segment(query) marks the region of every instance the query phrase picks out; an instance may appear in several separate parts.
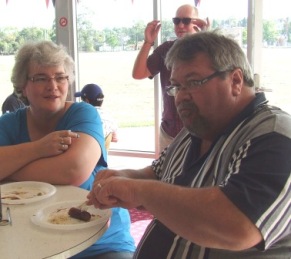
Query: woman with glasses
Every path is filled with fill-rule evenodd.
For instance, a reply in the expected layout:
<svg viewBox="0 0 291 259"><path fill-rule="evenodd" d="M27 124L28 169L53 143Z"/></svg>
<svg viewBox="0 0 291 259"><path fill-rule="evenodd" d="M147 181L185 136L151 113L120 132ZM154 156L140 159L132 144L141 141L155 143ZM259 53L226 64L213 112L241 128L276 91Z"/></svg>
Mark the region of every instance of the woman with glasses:
<svg viewBox="0 0 291 259"><path fill-rule="evenodd" d="M162 121L160 127L160 134L159 141L160 151L161 151L170 144L175 136L179 133L183 126L175 107L174 98L167 95L166 91L166 87L170 84L169 80L171 72L167 69L164 63L165 56L174 43L176 41L166 41L156 48L151 55L149 55L151 47L153 46L161 27L160 21L155 20L147 24L144 34L145 36L144 43L135 61L132 74L135 79L152 78L160 72L160 82L162 91L163 103ZM188 34L192 34L209 27L209 22L207 22L198 18L198 9L190 5L181 5L176 12L176 16L172 19L174 24L174 30L178 39Z"/></svg>
<svg viewBox="0 0 291 259"><path fill-rule="evenodd" d="M74 185L89 190L98 171L107 167L107 153L106 153L101 119L94 107L84 102L78 103L67 101L67 97L74 79L74 62L63 46L60 46L48 41L42 41L35 43L28 43L21 47L16 56L11 78L15 91L19 96L28 100L29 106L20 109L15 112L5 114L0 117L0 180L19 181L29 180L47 182L51 184ZM114 253L115 258L131 258L135 248L133 239L130 234L130 220L128 211L120 208L113 209L110 226L101 239L80 254L75 258L101 258L100 254Z"/></svg>

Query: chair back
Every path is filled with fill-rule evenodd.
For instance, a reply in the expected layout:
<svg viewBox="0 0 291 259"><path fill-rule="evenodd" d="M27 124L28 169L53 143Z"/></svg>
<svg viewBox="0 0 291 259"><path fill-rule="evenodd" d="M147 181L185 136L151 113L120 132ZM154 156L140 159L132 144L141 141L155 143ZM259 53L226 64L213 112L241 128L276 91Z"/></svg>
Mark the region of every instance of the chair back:
<svg viewBox="0 0 291 259"><path fill-rule="evenodd" d="M112 132L108 134L105 138L105 147L108 153L110 146L110 144L112 140Z"/></svg>

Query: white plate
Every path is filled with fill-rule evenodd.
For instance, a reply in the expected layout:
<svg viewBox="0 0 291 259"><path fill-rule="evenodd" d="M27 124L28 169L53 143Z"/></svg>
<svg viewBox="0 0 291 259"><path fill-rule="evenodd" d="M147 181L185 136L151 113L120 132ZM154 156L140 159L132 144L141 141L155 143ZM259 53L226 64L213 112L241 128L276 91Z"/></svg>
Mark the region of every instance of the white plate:
<svg viewBox="0 0 291 259"><path fill-rule="evenodd" d="M73 218L68 215L68 212L71 207L77 207L85 201L82 201L67 201L56 203L52 205L48 206L37 211L32 215L31 220L33 223L39 226L52 229L65 230L76 230L98 225L103 225L107 222L111 215L111 209L103 210L98 209L93 206L89 206L87 210L91 215L91 221L87 222Z"/></svg>
<svg viewBox="0 0 291 259"><path fill-rule="evenodd" d="M17 182L9 183L1 185L1 199L3 204L26 204L42 200L47 198L55 194L56 190L56 189L53 185L46 183L42 182L30 181L25 181L21 182Z"/></svg>

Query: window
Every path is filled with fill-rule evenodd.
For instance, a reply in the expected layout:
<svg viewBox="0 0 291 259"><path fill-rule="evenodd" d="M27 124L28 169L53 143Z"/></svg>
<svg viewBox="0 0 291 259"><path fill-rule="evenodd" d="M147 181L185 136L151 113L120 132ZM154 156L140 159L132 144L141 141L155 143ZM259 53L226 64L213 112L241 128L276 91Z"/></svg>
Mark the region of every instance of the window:
<svg viewBox="0 0 291 259"><path fill-rule="evenodd" d="M117 150L154 152L155 139L154 134L154 87L153 80L148 79L140 80L136 80L132 78L132 70L134 62L144 38L144 30L146 23L152 19L152 11L153 7L151 1L136 0L132 1L122 1L106 0L101 5L98 1L92 0L83 0L77 5L78 21L79 63L79 68L80 88L89 83L96 83L102 88L105 96L102 107L107 111L115 118L119 126L117 143L111 143L110 148Z"/></svg>
<svg viewBox="0 0 291 259"><path fill-rule="evenodd" d="M152 1L136 0L106 0L101 3L95 0L81 0L77 5L78 28L79 68L79 89L88 83L96 83L102 87L105 97L103 107L116 119L119 126L119 141L111 145L112 150L126 150L130 152L140 151L153 153L155 149L155 136L157 132L155 125L155 92L154 80L147 79L141 80L134 80L131 75L134 62L144 38L144 29L147 23L153 19L153 11L156 3L160 3L161 12L157 14L162 20L161 41L174 39L173 26L171 19L175 14L177 7L185 3L194 4L194 0L156 0ZM291 20L289 0L264 0L262 12L263 24L263 39L261 51L260 64L260 87L265 90L270 103L278 106L291 113L291 105L289 100L290 92L289 82L291 81L290 65L291 55ZM55 11L51 1L47 7L45 0L9 0L7 6L4 0L0 4L0 69L1 73L0 84L0 103L13 91L10 80L14 52L23 41L31 39L49 39L56 40L54 32ZM199 6L200 18L210 17L212 28L218 27L229 33L233 34L247 53L247 29L248 1L218 0L201 0ZM22 41L16 41L15 39L16 31L22 33Z"/></svg>

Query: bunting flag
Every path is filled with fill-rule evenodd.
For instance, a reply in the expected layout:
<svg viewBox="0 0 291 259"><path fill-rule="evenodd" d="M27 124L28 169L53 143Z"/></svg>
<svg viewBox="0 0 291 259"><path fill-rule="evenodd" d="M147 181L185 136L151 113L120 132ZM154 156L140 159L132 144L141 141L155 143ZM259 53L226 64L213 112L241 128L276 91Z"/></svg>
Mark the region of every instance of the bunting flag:
<svg viewBox="0 0 291 259"><path fill-rule="evenodd" d="M194 0L195 5L197 8L200 4L201 0Z"/></svg>
<svg viewBox="0 0 291 259"><path fill-rule="evenodd" d="M49 4L50 0L45 0L46 4L47 9L49 6ZM55 1L57 0L52 0L53 6L55 6ZM8 4L9 0L6 0L6 6ZM195 2L200 2L200 0L195 0ZM134 3L134 0L131 0L132 4ZM79 2L79 0L76 1ZM196 4L195 4L196 6L198 5Z"/></svg>
<svg viewBox="0 0 291 259"><path fill-rule="evenodd" d="M46 4L47 9L48 8L50 0L45 0ZM8 4L9 0L6 0L6 6ZM55 4L55 0L51 0L53 1L53 4Z"/></svg>
<svg viewBox="0 0 291 259"><path fill-rule="evenodd" d="M57 0L52 0L53 6L55 6L55 1ZM50 0L45 0L48 2ZM77 0L77 2L78 4L79 0Z"/></svg>

